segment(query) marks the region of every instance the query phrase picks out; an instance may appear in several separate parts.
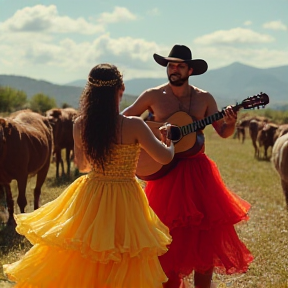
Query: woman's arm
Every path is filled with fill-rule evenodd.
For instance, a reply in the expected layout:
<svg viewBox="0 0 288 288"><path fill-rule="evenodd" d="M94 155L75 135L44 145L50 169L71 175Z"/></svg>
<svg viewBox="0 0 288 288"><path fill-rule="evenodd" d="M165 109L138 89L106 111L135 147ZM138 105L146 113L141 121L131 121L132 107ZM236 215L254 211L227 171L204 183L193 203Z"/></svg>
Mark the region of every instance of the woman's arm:
<svg viewBox="0 0 288 288"><path fill-rule="evenodd" d="M81 135L81 120L78 118L77 118L74 123L73 128L74 148L74 162L78 168L81 173L87 173L91 171L91 166L83 150L83 147Z"/></svg>
<svg viewBox="0 0 288 288"><path fill-rule="evenodd" d="M156 161L163 165L167 164L173 160L174 154L174 144L168 140L164 140L167 142L165 143L158 140L149 127L142 119L137 117L133 117L132 122L131 128L134 132L137 140L140 144L143 149Z"/></svg>

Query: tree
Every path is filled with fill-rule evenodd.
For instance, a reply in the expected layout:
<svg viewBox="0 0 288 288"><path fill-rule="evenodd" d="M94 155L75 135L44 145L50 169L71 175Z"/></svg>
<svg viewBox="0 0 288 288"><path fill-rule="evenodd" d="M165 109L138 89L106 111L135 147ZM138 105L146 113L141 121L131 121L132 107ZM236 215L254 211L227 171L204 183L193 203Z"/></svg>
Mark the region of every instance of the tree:
<svg viewBox="0 0 288 288"><path fill-rule="evenodd" d="M17 90L10 87L0 87L0 112L13 112L21 109L24 108L27 103L27 96L25 92L23 91Z"/></svg>
<svg viewBox="0 0 288 288"><path fill-rule="evenodd" d="M39 93L37 94L36 94L31 98L29 102L30 104L30 109L35 112L42 113L43 113L50 109L57 107L57 105L55 99L56 98L52 98L44 94L40 93Z"/></svg>

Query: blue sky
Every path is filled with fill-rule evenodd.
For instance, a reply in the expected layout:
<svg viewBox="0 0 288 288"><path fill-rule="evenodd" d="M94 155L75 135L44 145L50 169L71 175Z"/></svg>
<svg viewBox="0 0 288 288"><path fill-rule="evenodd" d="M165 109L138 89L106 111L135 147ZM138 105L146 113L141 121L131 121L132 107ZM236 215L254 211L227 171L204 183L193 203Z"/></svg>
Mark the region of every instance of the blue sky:
<svg viewBox="0 0 288 288"><path fill-rule="evenodd" d="M288 64L288 0L144 0L59 0L55 1L19 0L0 0L0 74L27 76L36 79L40 79L55 83L63 84L76 80L86 78L91 68L99 62L108 62L117 65L124 75L124 80L146 77L165 77L166 71L153 60L153 52L167 57L174 44L181 44L191 47L193 58L204 59L208 62L209 69L214 69L238 62L260 68L274 67Z"/></svg>

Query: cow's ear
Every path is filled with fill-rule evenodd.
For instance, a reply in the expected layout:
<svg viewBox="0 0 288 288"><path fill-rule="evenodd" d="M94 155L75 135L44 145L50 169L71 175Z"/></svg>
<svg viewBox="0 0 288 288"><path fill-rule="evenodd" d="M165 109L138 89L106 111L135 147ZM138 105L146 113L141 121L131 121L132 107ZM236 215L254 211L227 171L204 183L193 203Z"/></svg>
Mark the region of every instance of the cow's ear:
<svg viewBox="0 0 288 288"><path fill-rule="evenodd" d="M276 130L280 127L277 126L273 126L273 130Z"/></svg>
<svg viewBox="0 0 288 288"><path fill-rule="evenodd" d="M13 126L12 125L12 124L7 122L8 125L6 126L8 131L8 135L11 135Z"/></svg>
<svg viewBox="0 0 288 288"><path fill-rule="evenodd" d="M8 123L6 119L2 118L0 118L0 126L1 124L4 128L8 126Z"/></svg>
<svg viewBox="0 0 288 288"><path fill-rule="evenodd" d="M55 109L53 112L53 116L59 118L62 114L62 113L61 109Z"/></svg>
<svg viewBox="0 0 288 288"><path fill-rule="evenodd" d="M4 133L7 137L7 133L9 135L11 135L13 126L12 125L12 124L7 121L5 120L7 119L0 118L0 126L1 124L4 129Z"/></svg>

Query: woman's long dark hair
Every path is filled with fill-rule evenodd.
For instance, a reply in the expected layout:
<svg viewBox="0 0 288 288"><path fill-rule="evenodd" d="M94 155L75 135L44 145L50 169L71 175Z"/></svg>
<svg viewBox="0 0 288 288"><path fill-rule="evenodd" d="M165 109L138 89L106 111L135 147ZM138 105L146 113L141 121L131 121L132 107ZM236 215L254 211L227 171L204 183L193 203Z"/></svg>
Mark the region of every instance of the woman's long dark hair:
<svg viewBox="0 0 288 288"><path fill-rule="evenodd" d="M113 150L113 146L117 141L117 122L119 111L117 93L123 86L122 76L115 65L108 64L99 64L90 71L87 84L80 98L80 107L79 111L82 121L81 133L84 150L89 160L98 167L104 169L104 165Z"/></svg>

